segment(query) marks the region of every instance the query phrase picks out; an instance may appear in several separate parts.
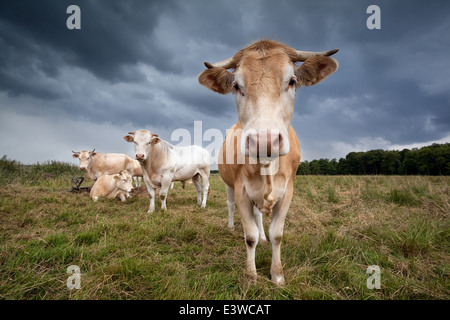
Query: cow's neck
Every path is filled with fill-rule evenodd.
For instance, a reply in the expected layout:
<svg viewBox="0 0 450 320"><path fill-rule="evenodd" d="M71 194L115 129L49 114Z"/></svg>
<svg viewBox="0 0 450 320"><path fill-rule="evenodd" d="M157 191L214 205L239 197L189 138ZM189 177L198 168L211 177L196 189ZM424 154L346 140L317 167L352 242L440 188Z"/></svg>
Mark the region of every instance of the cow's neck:
<svg viewBox="0 0 450 320"><path fill-rule="evenodd" d="M272 162L262 164L261 162L258 162L258 166L259 170L258 174L261 175L263 182L263 193L264 203L263 208L260 209L261 212L267 215L270 215L275 204L275 200L273 194L273 178L277 171L273 171L277 165L276 161L270 161Z"/></svg>
<svg viewBox="0 0 450 320"><path fill-rule="evenodd" d="M165 141L160 141L159 143L155 144L152 148L151 152L147 155L147 160L144 161L144 164L148 172L153 173L153 172L157 172L159 168L163 165L164 159L167 159L167 146Z"/></svg>
<svg viewBox="0 0 450 320"><path fill-rule="evenodd" d="M96 166L96 158L99 154L98 153L94 156L92 156L90 161L86 169L89 177L90 179L95 180L98 178L94 169Z"/></svg>

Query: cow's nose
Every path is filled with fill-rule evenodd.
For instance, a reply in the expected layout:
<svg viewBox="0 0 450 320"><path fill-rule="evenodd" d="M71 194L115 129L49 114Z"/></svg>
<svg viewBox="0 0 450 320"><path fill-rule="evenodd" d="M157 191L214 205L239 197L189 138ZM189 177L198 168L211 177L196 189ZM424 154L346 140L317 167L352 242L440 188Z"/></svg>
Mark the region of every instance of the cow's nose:
<svg viewBox="0 0 450 320"><path fill-rule="evenodd" d="M144 154L136 154L135 156L136 160L143 160L144 158Z"/></svg>
<svg viewBox="0 0 450 320"><path fill-rule="evenodd" d="M270 130L261 130L256 133L249 133L246 138L246 152L249 156L254 157L262 158L275 156L276 157L278 156L283 143L283 139L282 135L277 132L273 132Z"/></svg>
<svg viewBox="0 0 450 320"><path fill-rule="evenodd" d="M84 166L79 168L82 170L85 170L86 168Z"/></svg>

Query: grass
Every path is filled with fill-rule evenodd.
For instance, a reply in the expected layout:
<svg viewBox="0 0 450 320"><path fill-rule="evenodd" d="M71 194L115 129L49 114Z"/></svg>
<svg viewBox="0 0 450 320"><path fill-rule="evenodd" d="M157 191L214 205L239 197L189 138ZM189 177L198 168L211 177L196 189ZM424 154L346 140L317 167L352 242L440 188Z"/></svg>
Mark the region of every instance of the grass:
<svg viewBox="0 0 450 320"><path fill-rule="evenodd" d="M258 275L257 283L250 286L244 273L246 251L239 214L235 216L236 231L228 232L225 186L218 174L211 175L211 191L206 209L196 207L195 187L188 185L184 191L178 182L168 196L168 212L161 212L159 199L155 213L147 215L149 201L145 190L141 189L125 203L111 199L102 199L95 204L86 193L70 194L71 177L81 175L68 170L50 176L43 170L28 168L26 173L18 172L13 167L8 169L8 177L0 183L0 298L5 299L450 299L449 264L449 177L339 176L298 176L295 181L294 198L286 220L281 259L285 268L286 287L278 288L270 282L271 247L269 243L260 243L257 248L256 262ZM371 290L366 287L368 265L378 265L381 270L381 290ZM66 285L69 265L78 265L81 271L81 289L69 291ZM265 228L267 232L270 221L265 217Z"/></svg>

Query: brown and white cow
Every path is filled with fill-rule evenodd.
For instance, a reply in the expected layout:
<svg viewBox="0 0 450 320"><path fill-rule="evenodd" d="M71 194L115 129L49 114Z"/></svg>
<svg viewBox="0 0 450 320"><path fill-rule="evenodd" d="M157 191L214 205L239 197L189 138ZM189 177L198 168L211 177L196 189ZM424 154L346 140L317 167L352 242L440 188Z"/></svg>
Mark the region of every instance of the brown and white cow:
<svg viewBox="0 0 450 320"><path fill-rule="evenodd" d="M134 176L134 175L142 177L142 172L140 169L140 164L127 155L123 154L109 153L103 153L95 152L95 148L93 151L73 151L73 158L79 158L80 162L80 170L87 170L88 175L91 180L95 181L104 174L118 174L122 170L126 170Z"/></svg>
<svg viewBox="0 0 450 320"><path fill-rule="evenodd" d="M121 201L126 201L126 197L130 197L130 194L133 190L132 181L132 177L130 173L126 170L122 170L117 174L111 175L107 174L100 176L96 181L91 189L90 195L92 199L96 202L100 196L104 196L110 198L114 198L119 197Z"/></svg>
<svg viewBox="0 0 450 320"><path fill-rule="evenodd" d="M256 279L255 250L259 239L265 240L261 212L273 216L269 229L269 237L272 247L271 280L278 285L284 285L285 281L280 256L280 250L283 233L285 218L293 196L293 183L300 160L300 146L295 132L291 125L296 90L302 86L308 86L316 84L337 70L338 66L337 61L328 57L338 51L316 52L299 51L277 42L266 39L254 43L237 53L233 57L214 64L205 62L206 69L198 77L199 83L212 90L221 94L234 93L236 101L239 121L227 133L220 152L218 168L221 176L226 184L229 219L228 227L233 228L234 224L233 220L234 208L236 203L241 215L247 252L246 272L252 279ZM301 66L295 63L302 61Z"/></svg>

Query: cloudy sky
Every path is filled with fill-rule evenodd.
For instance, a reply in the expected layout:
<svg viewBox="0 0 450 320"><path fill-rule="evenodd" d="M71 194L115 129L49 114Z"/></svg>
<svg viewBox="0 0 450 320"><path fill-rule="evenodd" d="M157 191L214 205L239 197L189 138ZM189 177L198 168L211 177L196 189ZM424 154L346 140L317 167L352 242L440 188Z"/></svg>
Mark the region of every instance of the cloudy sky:
<svg viewBox="0 0 450 320"><path fill-rule="evenodd" d="M129 131L146 128L177 145L171 138L177 129L185 129L192 133L192 143L202 143L202 137L194 136L194 121L201 121L201 133L211 129L223 133L238 120L233 95L222 96L206 89L197 83L197 76L204 68L203 61L215 62L228 58L253 41L263 38L278 40L299 50L319 51L340 48L334 57L339 61L340 69L319 85L298 89L292 124L298 135L302 149L302 160L344 157L348 152L375 149L398 149L450 141L450 5L450 1L308 0L230 0L226 1L188 0L141 1L101 0L84 1L46 0L33 1L1 0L0 8L0 154L27 163L55 160L76 163L70 152L95 148L99 152L133 153L133 147L121 138ZM69 30L66 25L68 5L77 4L81 10L81 30ZM381 8L381 29L369 30L365 23L370 16L365 9L373 3ZM211 143L203 138L203 146Z"/></svg>

